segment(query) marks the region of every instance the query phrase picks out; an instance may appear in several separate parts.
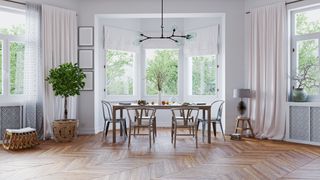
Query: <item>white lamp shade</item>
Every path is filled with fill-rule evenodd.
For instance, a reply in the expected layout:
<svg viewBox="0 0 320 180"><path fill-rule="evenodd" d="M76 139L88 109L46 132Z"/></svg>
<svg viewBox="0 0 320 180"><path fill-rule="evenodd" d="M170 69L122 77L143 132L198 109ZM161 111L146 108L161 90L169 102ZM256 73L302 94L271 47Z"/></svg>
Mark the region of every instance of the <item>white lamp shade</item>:
<svg viewBox="0 0 320 180"><path fill-rule="evenodd" d="M236 98L249 98L251 97L251 93L250 89L234 89L233 92L233 97Z"/></svg>

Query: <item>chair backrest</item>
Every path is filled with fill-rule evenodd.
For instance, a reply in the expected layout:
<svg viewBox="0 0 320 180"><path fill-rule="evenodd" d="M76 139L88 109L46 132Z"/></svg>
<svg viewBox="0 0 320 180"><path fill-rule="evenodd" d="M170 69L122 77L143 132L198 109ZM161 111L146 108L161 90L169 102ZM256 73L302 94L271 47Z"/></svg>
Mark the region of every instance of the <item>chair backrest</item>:
<svg viewBox="0 0 320 180"><path fill-rule="evenodd" d="M111 121L112 119L112 107L111 103L104 100L101 101L102 105L102 109L104 121Z"/></svg>
<svg viewBox="0 0 320 180"><path fill-rule="evenodd" d="M211 110L215 111L214 112L212 117L215 118L216 121L221 121L222 114L224 101L222 100L218 100L214 101L211 105Z"/></svg>
<svg viewBox="0 0 320 180"><path fill-rule="evenodd" d="M186 107L173 108L171 109L172 113L173 121L183 120L184 125L188 125L188 124L190 121L190 119L193 119L195 123L196 124L197 124L199 112L199 108L191 107L186 106ZM177 118L178 117L180 118Z"/></svg>
<svg viewBox="0 0 320 180"><path fill-rule="evenodd" d="M135 121L141 122L143 117L145 122L146 118L143 116L147 113L145 112L148 112L148 119L146 119L150 122L148 123L152 123L153 119L154 119L156 110L153 108L142 106L140 107L126 108L128 117L130 123L134 121Z"/></svg>

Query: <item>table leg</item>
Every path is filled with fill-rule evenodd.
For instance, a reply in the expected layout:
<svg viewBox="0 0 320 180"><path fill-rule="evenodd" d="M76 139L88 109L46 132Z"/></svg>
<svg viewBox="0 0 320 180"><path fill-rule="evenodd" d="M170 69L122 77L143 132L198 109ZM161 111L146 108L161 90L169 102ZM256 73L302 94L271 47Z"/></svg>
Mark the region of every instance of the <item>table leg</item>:
<svg viewBox="0 0 320 180"><path fill-rule="evenodd" d="M210 145L211 141L211 107L207 109L207 114L208 122L207 120L208 124L208 142Z"/></svg>
<svg viewBox="0 0 320 180"><path fill-rule="evenodd" d="M113 143L116 143L116 121L115 123L116 115L116 110L117 109L113 108L112 113L112 129L113 139Z"/></svg>

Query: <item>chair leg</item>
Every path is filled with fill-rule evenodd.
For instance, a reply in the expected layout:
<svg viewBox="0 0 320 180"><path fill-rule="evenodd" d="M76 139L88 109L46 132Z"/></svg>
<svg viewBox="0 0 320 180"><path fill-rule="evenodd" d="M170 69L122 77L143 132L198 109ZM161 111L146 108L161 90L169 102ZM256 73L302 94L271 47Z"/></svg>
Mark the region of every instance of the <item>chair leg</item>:
<svg viewBox="0 0 320 180"><path fill-rule="evenodd" d="M174 125L172 121L171 134L171 143L173 143L173 139L174 129Z"/></svg>
<svg viewBox="0 0 320 180"><path fill-rule="evenodd" d="M123 123L124 129L123 127L125 135L126 137L128 135L127 132L126 120L124 120Z"/></svg>
<svg viewBox="0 0 320 180"><path fill-rule="evenodd" d="M151 134L151 130L152 132L151 127L149 123L149 129L148 127L149 133L149 148L151 148L151 137L152 139Z"/></svg>
<svg viewBox="0 0 320 180"><path fill-rule="evenodd" d="M225 140L225 135L223 129L221 121L220 124L219 122L221 130L223 136L224 142Z"/></svg>
<svg viewBox="0 0 320 180"><path fill-rule="evenodd" d="M206 127L206 122L204 121L200 122L202 123L202 141L204 142L205 131Z"/></svg>
<svg viewBox="0 0 320 180"><path fill-rule="evenodd" d="M131 128L132 130L131 125L130 123L129 130L129 135L128 139L129 137L128 142L128 148L130 146L131 138Z"/></svg>
<svg viewBox="0 0 320 180"><path fill-rule="evenodd" d="M101 141L103 141L105 138L106 124L106 120L104 123L104 129L103 130L102 137Z"/></svg>
<svg viewBox="0 0 320 180"><path fill-rule="evenodd" d="M154 128L153 126L154 130L155 136L157 136L157 129L156 120L156 116L154 119Z"/></svg>
<svg viewBox="0 0 320 180"><path fill-rule="evenodd" d="M212 122L213 130L215 138L216 136L216 122Z"/></svg>
<svg viewBox="0 0 320 180"><path fill-rule="evenodd" d="M177 128L175 124L174 127L174 148L176 148L176 140L177 132Z"/></svg>
<svg viewBox="0 0 320 180"><path fill-rule="evenodd" d="M198 148L198 135L196 134L198 134L196 130L195 134L196 144L196 148Z"/></svg>
<svg viewBox="0 0 320 180"><path fill-rule="evenodd" d="M105 134L105 137L107 137L109 126L110 122L107 122Z"/></svg>
<svg viewBox="0 0 320 180"><path fill-rule="evenodd" d="M120 136L123 136L123 127L121 121L120 122Z"/></svg>

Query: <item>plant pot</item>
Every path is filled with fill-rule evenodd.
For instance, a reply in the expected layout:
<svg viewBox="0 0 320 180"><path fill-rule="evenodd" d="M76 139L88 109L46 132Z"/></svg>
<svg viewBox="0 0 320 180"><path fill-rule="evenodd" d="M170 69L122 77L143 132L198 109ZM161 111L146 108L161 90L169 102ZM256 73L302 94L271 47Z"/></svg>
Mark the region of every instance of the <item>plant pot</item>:
<svg viewBox="0 0 320 180"><path fill-rule="evenodd" d="M74 119L62 119L60 120L55 120L52 124L54 139L58 142L71 142L77 135L77 129L79 122L78 120Z"/></svg>
<svg viewBox="0 0 320 180"><path fill-rule="evenodd" d="M302 88L295 88L294 90L293 88L292 95L292 101L297 102L306 102L308 98L308 95L306 91Z"/></svg>

